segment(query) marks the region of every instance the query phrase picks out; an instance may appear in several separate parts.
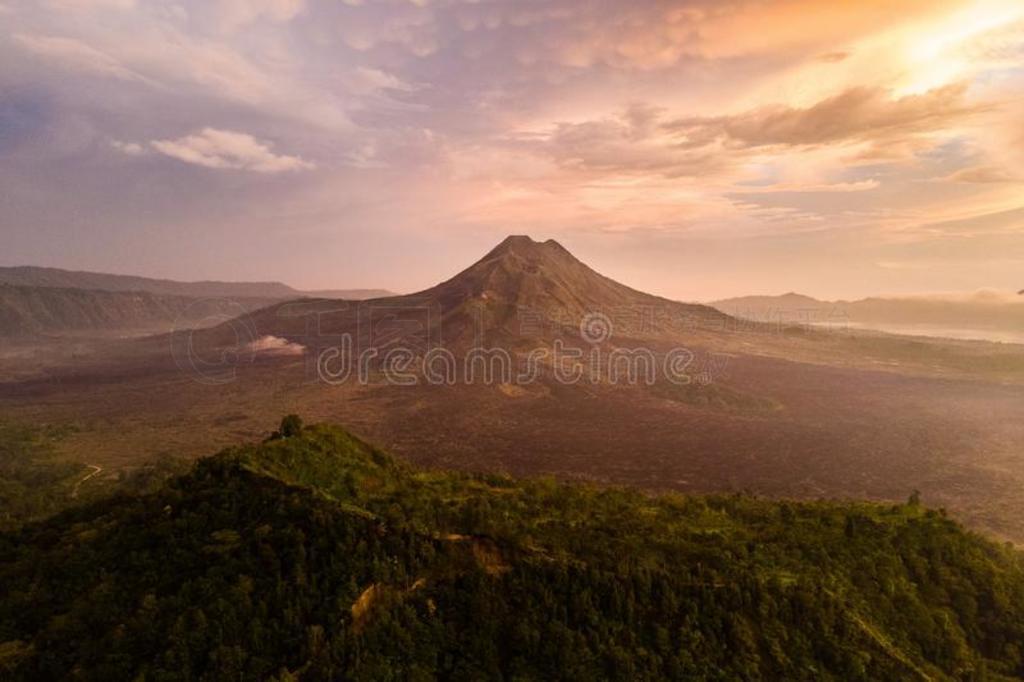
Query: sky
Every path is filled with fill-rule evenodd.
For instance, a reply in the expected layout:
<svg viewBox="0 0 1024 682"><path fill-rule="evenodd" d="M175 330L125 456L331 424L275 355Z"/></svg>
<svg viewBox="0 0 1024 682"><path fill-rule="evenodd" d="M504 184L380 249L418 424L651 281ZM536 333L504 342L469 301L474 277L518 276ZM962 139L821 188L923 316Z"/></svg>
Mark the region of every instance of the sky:
<svg viewBox="0 0 1024 682"><path fill-rule="evenodd" d="M184 279L279 280L301 288L383 287L402 292L424 289L466 267L509 233L557 240L598 270L637 288L686 301L792 291L828 298L1024 287L1024 3L1014 0L806 1L692 0L0 0L0 265L30 264Z"/></svg>

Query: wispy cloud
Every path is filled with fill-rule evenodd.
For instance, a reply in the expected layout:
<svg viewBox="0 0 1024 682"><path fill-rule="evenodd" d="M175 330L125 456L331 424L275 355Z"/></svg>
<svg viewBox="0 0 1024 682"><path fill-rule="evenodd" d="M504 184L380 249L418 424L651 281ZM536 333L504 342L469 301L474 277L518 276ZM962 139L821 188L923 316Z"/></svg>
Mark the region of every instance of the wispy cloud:
<svg viewBox="0 0 1024 682"><path fill-rule="evenodd" d="M733 193L739 195L746 193L760 194L765 193L798 193L861 192L876 189L882 184L875 178L853 182L846 182L815 184L805 183L778 183L767 185L761 185L749 187L737 188Z"/></svg>
<svg viewBox="0 0 1024 682"><path fill-rule="evenodd" d="M221 29L232 31L261 19L265 19L276 22L286 22L292 20L305 9L305 0L218 0L212 4L218 17Z"/></svg>
<svg viewBox="0 0 1024 682"><path fill-rule="evenodd" d="M850 89L805 108L799 108L777 105L729 116L680 118L667 123L665 127L681 136L683 145L701 146L717 140L744 147L817 145L841 142L861 142L902 137L939 130L985 109L984 105L965 102L966 83L954 83L920 94L894 98L884 89L876 87L859 87Z"/></svg>
<svg viewBox="0 0 1024 682"><path fill-rule="evenodd" d="M524 138L524 142L565 166L595 171L622 173L654 173L672 177L706 175L728 163L727 157L708 150L697 150L680 145L659 132L659 118L663 112L655 107L634 104L620 115L576 123L558 123L546 134Z"/></svg>
<svg viewBox="0 0 1024 682"><path fill-rule="evenodd" d="M964 168L952 173L944 178L948 181L966 183L998 183L1021 182L1021 178L1015 176L1005 168L994 166L981 165Z"/></svg>
<svg viewBox="0 0 1024 682"><path fill-rule="evenodd" d="M111 141L111 146L122 153L133 156L138 156L145 153L145 148L141 145L137 143L127 142L116 140Z"/></svg>
<svg viewBox="0 0 1024 682"><path fill-rule="evenodd" d="M137 4L137 0L45 0L46 4L61 10L86 11L107 9L124 10L135 8Z"/></svg>
<svg viewBox="0 0 1024 682"><path fill-rule="evenodd" d="M150 145L160 153L184 162L217 169L236 169L267 173L276 173L311 169L315 165L296 156L275 154L269 144L260 141L248 134L211 128L206 128L198 132L175 140L155 140Z"/></svg>
<svg viewBox="0 0 1024 682"><path fill-rule="evenodd" d="M52 59L69 69L77 70L128 81L150 82L147 78L129 68L114 57L83 42L72 38L58 36L14 34L15 43L37 55Z"/></svg>

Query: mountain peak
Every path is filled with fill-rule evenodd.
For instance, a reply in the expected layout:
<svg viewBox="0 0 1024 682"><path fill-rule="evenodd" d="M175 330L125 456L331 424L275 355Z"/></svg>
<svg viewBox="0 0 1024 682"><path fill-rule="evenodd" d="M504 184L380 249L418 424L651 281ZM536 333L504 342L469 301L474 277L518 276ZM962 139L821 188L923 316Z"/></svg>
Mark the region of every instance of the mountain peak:
<svg viewBox="0 0 1024 682"><path fill-rule="evenodd" d="M546 255L564 257L571 254L560 244L553 239L541 242L527 235L509 235L485 256L484 261L501 256L514 255L530 259L535 259Z"/></svg>
<svg viewBox="0 0 1024 682"><path fill-rule="evenodd" d="M612 309L630 305L654 305L662 300L632 289L601 275L580 261L555 240L538 241L526 235L513 235L506 238L479 261L449 280L423 293L454 308L469 300L487 301L489 305L506 305L511 310L527 309L547 313L560 319L578 317L587 312Z"/></svg>
<svg viewBox="0 0 1024 682"><path fill-rule="evenodd" d="M510 248L519 245L535 245L540 243L528 235L509 235L495 248Z"/></svg>

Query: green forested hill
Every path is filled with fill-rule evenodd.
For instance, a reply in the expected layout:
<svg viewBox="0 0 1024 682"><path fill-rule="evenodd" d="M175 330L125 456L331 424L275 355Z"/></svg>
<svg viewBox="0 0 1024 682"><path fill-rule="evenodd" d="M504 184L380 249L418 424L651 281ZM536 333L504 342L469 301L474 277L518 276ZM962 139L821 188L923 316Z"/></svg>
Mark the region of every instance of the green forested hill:
<svg viewBox="0 0 1024 682"><path fill-rule="evenodd" d="M916 505L774 502L745 497L649 496L629 490L412 470L335 427L318 426L259 445L231 449L200 463L156 492L132 496L119 494L0 535L0 678L19 680L395 680L708 679L823 680L1014 679L1024 676L1024 566L1018 553L966 532L950 519Z"/></svg>

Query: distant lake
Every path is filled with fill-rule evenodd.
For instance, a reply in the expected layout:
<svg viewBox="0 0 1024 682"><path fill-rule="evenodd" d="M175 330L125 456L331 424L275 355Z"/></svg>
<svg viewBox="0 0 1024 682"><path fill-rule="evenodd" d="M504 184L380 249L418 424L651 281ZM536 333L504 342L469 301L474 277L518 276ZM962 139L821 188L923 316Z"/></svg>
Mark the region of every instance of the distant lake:
<svg viewBox="0 0 1024 682"><path fill-rule="evenodd" d="M1024 331L1016 331L992 329L960 328L921 324L903 325L897 325L882 323L866 323L847 321L841 322L811 322L813 326L837 330L844 328L879 331L893 334L922 336L963 340L980 340L1007 343L1024 344Z"/></svg>

